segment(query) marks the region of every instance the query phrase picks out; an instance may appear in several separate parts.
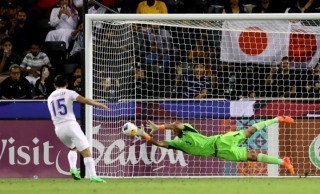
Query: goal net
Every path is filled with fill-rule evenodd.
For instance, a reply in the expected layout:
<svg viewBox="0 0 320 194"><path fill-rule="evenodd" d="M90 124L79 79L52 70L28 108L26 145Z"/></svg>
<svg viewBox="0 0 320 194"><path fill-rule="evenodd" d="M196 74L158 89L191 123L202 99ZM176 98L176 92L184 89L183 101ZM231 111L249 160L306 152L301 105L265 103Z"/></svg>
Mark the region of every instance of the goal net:
<svg viewBox="0 0 320 194"><path fill-rule="evenodd" d="M320 169L320 105L318 101L320 94L320 18L318 14L295 14L205 15L86 15L86 96L103 101L110 107L110 111L102 111L98 108L86 107L86 131L91 144L98 175L107 177L182 177L243 176L289 176L289 172L280 166L255 162L231 162L211 157L206 158L188 155L178 150L159 148L137 137L127 137L120 131L123 124L129 121L134 123L138 126L145 125L147 120L151 120L158 124L170 123L178 120L192 125L203 134L209 136L240 130L249 127L255 123L281 115L289 115L295 119L295 124L274 124L254 134L239 146L243 146L252 152L262 153L281 158L285 156L290 157L297 175L320 176ZM172 131L157 131L154 137L159 140L171 140L175 137Z"/></svg>

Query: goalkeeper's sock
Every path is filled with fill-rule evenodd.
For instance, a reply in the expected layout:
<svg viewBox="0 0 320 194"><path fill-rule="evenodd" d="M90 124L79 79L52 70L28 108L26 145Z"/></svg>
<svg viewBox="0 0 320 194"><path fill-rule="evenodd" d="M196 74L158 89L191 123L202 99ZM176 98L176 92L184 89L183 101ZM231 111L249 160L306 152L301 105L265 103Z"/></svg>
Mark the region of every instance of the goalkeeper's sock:
<svg viewBox="0 0 320 194"><path fill-rule="evenodd" d="M78 156L76 151L69 151L68 155L68 159L70 167L70 169L75 169L77 168L76 164L77 162L77 158Z"/></svg>
<svg viewBox="0 0 320 194"><path fill-rule="evenodd" d="M84 159L84 163L86 167L87 173L88 171L88 176L89 178L96 177L95 163L92 157L85 157Z"/></svg>
<svg viewBox="0 0 320 194"><path fill-rule="evenodd" d="M273 124L278 122L277 118L272 119L268 120L262 122L256 123L253 125L251 126L254 127L259 131L265 128L266 127L267 127Z"/></svg>
<svg viewBox="0 0 320 194"><path fill-rule="evenodd" d="M275 157L270 156L265 154L259 153L257 157L257 161L260 162L266 163L269 164L276 164L281 165L283 164L283 160Z"/></svg>

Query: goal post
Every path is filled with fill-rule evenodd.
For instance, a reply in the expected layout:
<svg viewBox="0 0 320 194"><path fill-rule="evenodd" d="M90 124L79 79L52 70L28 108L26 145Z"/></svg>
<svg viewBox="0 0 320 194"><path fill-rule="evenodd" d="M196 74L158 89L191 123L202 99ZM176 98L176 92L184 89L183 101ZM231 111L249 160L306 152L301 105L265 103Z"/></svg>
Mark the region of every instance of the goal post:
<svg viewBox="0 0 320 194"><path fill-rule="evenodd" d="M86 107L86 134L92 147L92 152L96 163L97 175L104 177L240 177L244 176L265 177L289 177L289 173L281 166L251 162L230 162L212 157L204 158L189 155L177 150L158 148L137 137L128 137L121 133L121 126L129 120L138 126L145 125L147 120L152 120L156 123L168 123L178 120L191 124L203 134L209 136L244 129L256 123L280 115L290 115L297 121L291 125L274 124L256 133L241 145L253 152L261 152L276 157L290 157L298 175L319 176L320 172L320 114L319 110L320 84L320 18L319 14L175 14L163 15L113 14L86 14L85 19L85 71L86 97L96 99L110 106L110 111L103 111L98 108ZM170 131L156 132L155 137L160 140L170 140L175 138Z"/></svg>

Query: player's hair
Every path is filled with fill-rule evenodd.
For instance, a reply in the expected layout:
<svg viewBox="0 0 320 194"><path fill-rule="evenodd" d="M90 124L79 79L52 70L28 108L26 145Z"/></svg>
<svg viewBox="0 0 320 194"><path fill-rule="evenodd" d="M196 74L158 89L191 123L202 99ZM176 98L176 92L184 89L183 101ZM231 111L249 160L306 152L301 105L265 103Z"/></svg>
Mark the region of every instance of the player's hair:
<svg viewBox="0 0 320 194"><path fill-rule="evenodd" d="M13 71L11 70L13 69L17 69L21 70L19 65L18 64L14 64L9 67L9 72Z"/></svg>
<svg viewBox="0 0 320 194"><path fill-rule="evenodd" d="M12 45L12 39L9 37L5 37L7 38L3 38L1 41L1 45L3 45L7 42L10 42Z"/></svg>
<svg viewBox="0 0 320 194"><path fill-rule="evenodd" d="M284 56L282 59L282 61L284 61L289 60L290 62L290 58L288 56Z"/></svg>
<svg viewBox="0 0 320 194"><path fill-rule="evenodd" d="M77 69L81 69L81 67L82 66L78 65L77 66L73 68L73 75L75 73Z"/></svg>
<svg viewBox="0 0 320 194"><path fill-rule="evenodd" d="M54 85L57 87L63 87L67 85L68 81L67 77L63 75L57 75L54 80Z"/></svg>

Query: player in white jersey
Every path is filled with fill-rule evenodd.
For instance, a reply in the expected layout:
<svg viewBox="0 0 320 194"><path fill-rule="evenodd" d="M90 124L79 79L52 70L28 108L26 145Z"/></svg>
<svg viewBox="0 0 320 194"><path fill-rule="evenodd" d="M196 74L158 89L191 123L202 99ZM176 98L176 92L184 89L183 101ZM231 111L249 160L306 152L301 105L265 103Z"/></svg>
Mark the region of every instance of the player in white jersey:
<svg viewBox="0 0 320 194"><path fill-rule="evenodd" d="M86 167L90 181L95 182L104 182L106 181L96 176L95 163L92 157L89 149L90 145L80 126L76 120L73 110L73 102L78 101L84 104L95 106L99 107L106 110L110 110L107 106L103 104L87 98L85 98L74 91L66 89L68 81L66 77L59 74L54 80L54 84L56 89L48 98L47 104L55 127L55 131L57 136L70 150L68 154L68 159L70 167L70 172L75 180L80 180L81 178L80 174L76 166L77 160L77 149L84 158L84 163Z"/></svg>

